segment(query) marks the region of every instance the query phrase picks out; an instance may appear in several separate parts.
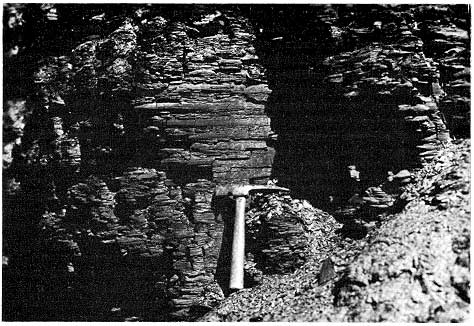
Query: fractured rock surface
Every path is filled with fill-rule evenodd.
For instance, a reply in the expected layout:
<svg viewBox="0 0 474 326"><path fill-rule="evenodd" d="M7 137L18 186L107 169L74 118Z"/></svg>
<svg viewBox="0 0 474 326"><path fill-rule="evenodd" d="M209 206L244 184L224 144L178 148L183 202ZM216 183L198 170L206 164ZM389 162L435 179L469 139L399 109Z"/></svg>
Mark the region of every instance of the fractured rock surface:
<svg viewBox="0 0 474 326"><path fill-rule="evenodd" d="M3 167L4 245L5 320L191 320L215 307L225 297L234 201L216 201L213 194L216 185L236 182L264 184L275 175L298 196L324 207L329 195L342 202L353 195L341 170L354 163L361 169L364 186L373 186L360 196L368 206L385 206L393 199L377 188L389 170L398 171L431 160L450 139L448 128L456 137L466 135L469 113L469 38L467 22L455 7L439 6L389 7L327 6L275 8L254 6L54 5L6 5ZM334 233L339 224L329 215L312 207L308 202L287 197L256 197L249 207L249 239L246 266L247 284L260 284L264 274L286 274L307 263L309 251L315 255L316 279L325 270L321 284L332 278L338 267L324 254L341 240ZM466 283L463 278L452 281L465 293ZM341 249L361 247L355 240ZM383 22L381 30L371 24L373 19ZM429 22L434 13L441 22Z"/></svg>
<svg viewBox="0 0 474 326"><path fill-rule="evenodd" d="M449 146L415 174L415 182L409 186L401 197L409 203L402 212L388 216L381 225L362 240L340 239L324 246L326 250L317 250L325 256L309 257L309 262L290 275L278 276L266 276L260 285L252 289L233 294L216 309L202 317L200 321L281 321L379 322L383 321L424 322L460 322L468 319L470 296L468 290L470 283L468 275L470 231L469 185L470 145L468 140L458 144ZM324 257L331 259L335 275L326 283L320 284L318 280L324 272Z"/></svg>

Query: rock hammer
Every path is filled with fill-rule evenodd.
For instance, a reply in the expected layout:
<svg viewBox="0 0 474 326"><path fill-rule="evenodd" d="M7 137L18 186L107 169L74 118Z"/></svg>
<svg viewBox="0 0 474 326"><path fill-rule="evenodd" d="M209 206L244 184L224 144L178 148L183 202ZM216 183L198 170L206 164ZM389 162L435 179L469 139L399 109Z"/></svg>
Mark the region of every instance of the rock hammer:
<svg viewBox="0 0 474 326"><path fill-rule="evenodd" d="M269 185L246 185L233 184L229 185L217 185L215 193L216 196L224 196L228 195L235 198L235 215L233 233L231 260L231 265L229 286L230 290L239 290L244 288L244 268L245 246L245 210L246 200L250 193L251 192L289 192L290 190L286 188Z"/></svg>

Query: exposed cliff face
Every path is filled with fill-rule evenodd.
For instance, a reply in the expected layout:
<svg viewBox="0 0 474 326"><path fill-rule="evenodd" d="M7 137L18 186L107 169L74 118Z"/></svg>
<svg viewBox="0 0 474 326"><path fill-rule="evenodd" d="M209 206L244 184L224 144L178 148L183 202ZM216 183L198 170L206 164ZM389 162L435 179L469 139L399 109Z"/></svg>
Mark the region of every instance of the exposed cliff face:
<svg viewBox="0 0 474 326"><path fill-rule="evenodd" d="M420 26L419 36L424 40L424 50L426 55L434 58L435 62L439 62L439 72L440 74L439 83L441 87L436 89L436 96L439 101L439 107L444 116L449 127L452 135L457 138L462 138L469 137L470 133L470 66L469 62L470 50L470 31L468 13L459 13L448 18L446 15L449 10L438 8L434 6L426 6L417 10L418 15L423 18L423 22ZM449 8L452 10L457 8Z"/></svg>
<svg viewBox="0 0 474 326"><path fill-rule="evenodd" d="M168 23L156 18L145 24L141 30L142 38L137 67L137 86L134 109L145 132L144 142L147 146L148 160L160 162L160 166L181 183L205 177L218 183L225 183L231 180L238 182L264 182L270 177L273 153L266 144L270 131L270 121L264 112L264 105L270 91L267 86L253 46L254 38L248 20L231 12L215 11L188 26L172 22ZM150 151L148 146L152 146L157 151Z"/></svg>
<svg viewBox="0 0 474 326"><path fill-rule="evenodd" d="M272 127L279 136L275 144L276 154L272 174L299 194L320 207L330 207L329 197L345 201L352 191L347 176L347 166L354 164L361 173L362 188L384 181L388 173L415 166L421 161L428 161L450 137L445 118L438 109L442 79L438 61L425 57L424 48L431 47L443 51L430 43L428 38L417 25L424 26L428 23L427 7L405 8L399 12L381 7L370 10L363 6L347 7L328 6L309 9L311 18L298 25L296 19L302 20L300 15L283 12L278 17L279 24L261 23L262 32L257 39L262 64L267 68L267 76L272 93L267 102L268 113L272 119ZM378 20L384 21L379 30L370 24ZM285 26L294 33L288 36L280 30ZM257 22L264 10L253 15ZM319 42L326 44L323 48Z"/></svg>
<svg viewBox="0 0 474 326"><path fill-rule="evenodd" d="M467 49L443 53L428 32L417 37L415 27L400 22L399 15L384 7L375 11L386 23L379 43L372 44L374 33L371 27L345 28L349 21L364 25L363 10L351 11L344 7L298 7L279 10L242 6L59 6L23 7L26 23L41 14L44 29L42 59L32 54L42 47L33 37L16 50L14 37L5 49L9 55L5 76L15 85L22 84L22 74L29 76L19 94L12 88L6 93L4 107L4 255L10 258L5 275L11 286L7 292L6 319L122 320L128 318L152 320L189 319L214 307L224 296L228 271L232 201L215 200L213 193L217 183L265 183L273 176L294 190L294 197L304 197L320 207L327 207L330 194L343 203L350 194L345 168L356 163L363 176L364 186L378 185L388 172L411 167L431 157L450 137L437 107L446 108L463 96L465 106L470 96L455 81L459 62L467 69ZM280 215L260 225L248 224L255 237L248 245L248 264L255 263L256 269L247 268L248 283L258 282L259 273L287 272L305 261L305 252L312 246L306 234L331 235L337 225L326 213L304 206L317 222L309 229L303 217ZM421 40L438 55L447 72L441 74L435 61L424 56ZM17 13L10 13L12 35L24 35ZM37 287L33 290L13 281L22 273ZM452 122L459 116L452 113L446 121L462 134L463 127ZM27 62L25 70L16 71L19 62ZM413 20L417 20L416 10L407 9ZM299 204L286 198L285 207ZM258 205L254 213L264 220ZM438 94L446 86L448 97ZM321 41L329 44L327 49L320 49ZM452 13L444 15L449 23ZM72 37L64 40L66 30ZM451 34L441 33L451 41Z"/></svg>
<svg viewBox="0 0 474 326"><path fill-rule="evenodd" d="M214 205L212 201L215 183L241 182L264 183L270 175L274 152L266 143L270 133L270 121L264 112L264 103L269 93L261 66L257 64L249 22L236 11L221 12L206 8L187 13L188 17L176 17L174 10L164 11L165 18L152 9L138 10L130 16L117 16L123 22L105 38L97 35L78 45L66 56L48 58L35 73L35 88L39 96L29 101L35 121L31 123L24 143L12 169L20 180L20 195L30 207L37 207L30 220L33 228L39 224L41 232L31 237L38 243L35 252L47 252L41 266L64 279L54 289L47 279L39 295L56 297L62 287L69 288L65 307L81 296L90 296L90 284L81 283L82 277L117 290L132 270L136 277L154 281L145 288L132 282L133 291L118 291L110 297L110 291L100 287L92 301L105 301L104 307L95 313L93 305L84 307L86 318L106 319L133 316L154 320L188 317L190 308L201 298L214 295L216 301L223 296L214 279L217 267L226 269L226 244L221 244L226 223L228 229L231 203ZM12 128L16 128L24 101L10 106ZM43 306L29 312L32 318L55 319L62 314L51 311L41 317ZM155 307L145 315L128 301L154 302ZM18 228L18 214L8 212L7 228ZM6 255L16 256L14 244L17 240L13 237ZM68 307L71 320L77 317L74 307ZM96 17L83 13L93 24ZM19 204L6 201L13 210ZM40 275L26 266L34 278ZM116 272L114 265L125 267ZM10 154L4 162L11 163ZM226 284L220 281L225 291Z"/></svg>

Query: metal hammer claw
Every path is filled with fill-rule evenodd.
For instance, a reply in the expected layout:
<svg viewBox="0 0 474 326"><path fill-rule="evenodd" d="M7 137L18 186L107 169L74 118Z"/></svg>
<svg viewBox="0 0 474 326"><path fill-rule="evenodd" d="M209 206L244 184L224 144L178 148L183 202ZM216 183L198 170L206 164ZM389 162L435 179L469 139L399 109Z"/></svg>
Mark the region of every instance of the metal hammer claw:
<svg viewBox="0 0 474 326"><path fill-rule="evenodd" d="M234 184L232 185L217 186L215 194L217 196L222 196L229 195L234 197L236 202L233 235L230 278L229 287L232 290L244 289L244 267L245 245L245 209L246 199L249 195L250 192L289 192L290 190L286 188L269 185L242 185Z"/></svg>

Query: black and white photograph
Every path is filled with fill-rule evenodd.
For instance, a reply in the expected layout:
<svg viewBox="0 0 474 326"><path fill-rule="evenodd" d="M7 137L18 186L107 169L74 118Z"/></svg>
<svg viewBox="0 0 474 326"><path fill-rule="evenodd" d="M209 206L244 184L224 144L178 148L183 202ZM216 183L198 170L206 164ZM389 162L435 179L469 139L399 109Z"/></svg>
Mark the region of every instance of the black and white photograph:
<svg viewBox="0 0 474 326"><path fill-rule="evenodd" d="M336 3L237 1L194 2L3 2L3 49L2 283L1 312L3 322L212 322L439 323L468 322L470 318L471 176L470 153L471 115L471 7L469 3L415 2Z"/></svg>

